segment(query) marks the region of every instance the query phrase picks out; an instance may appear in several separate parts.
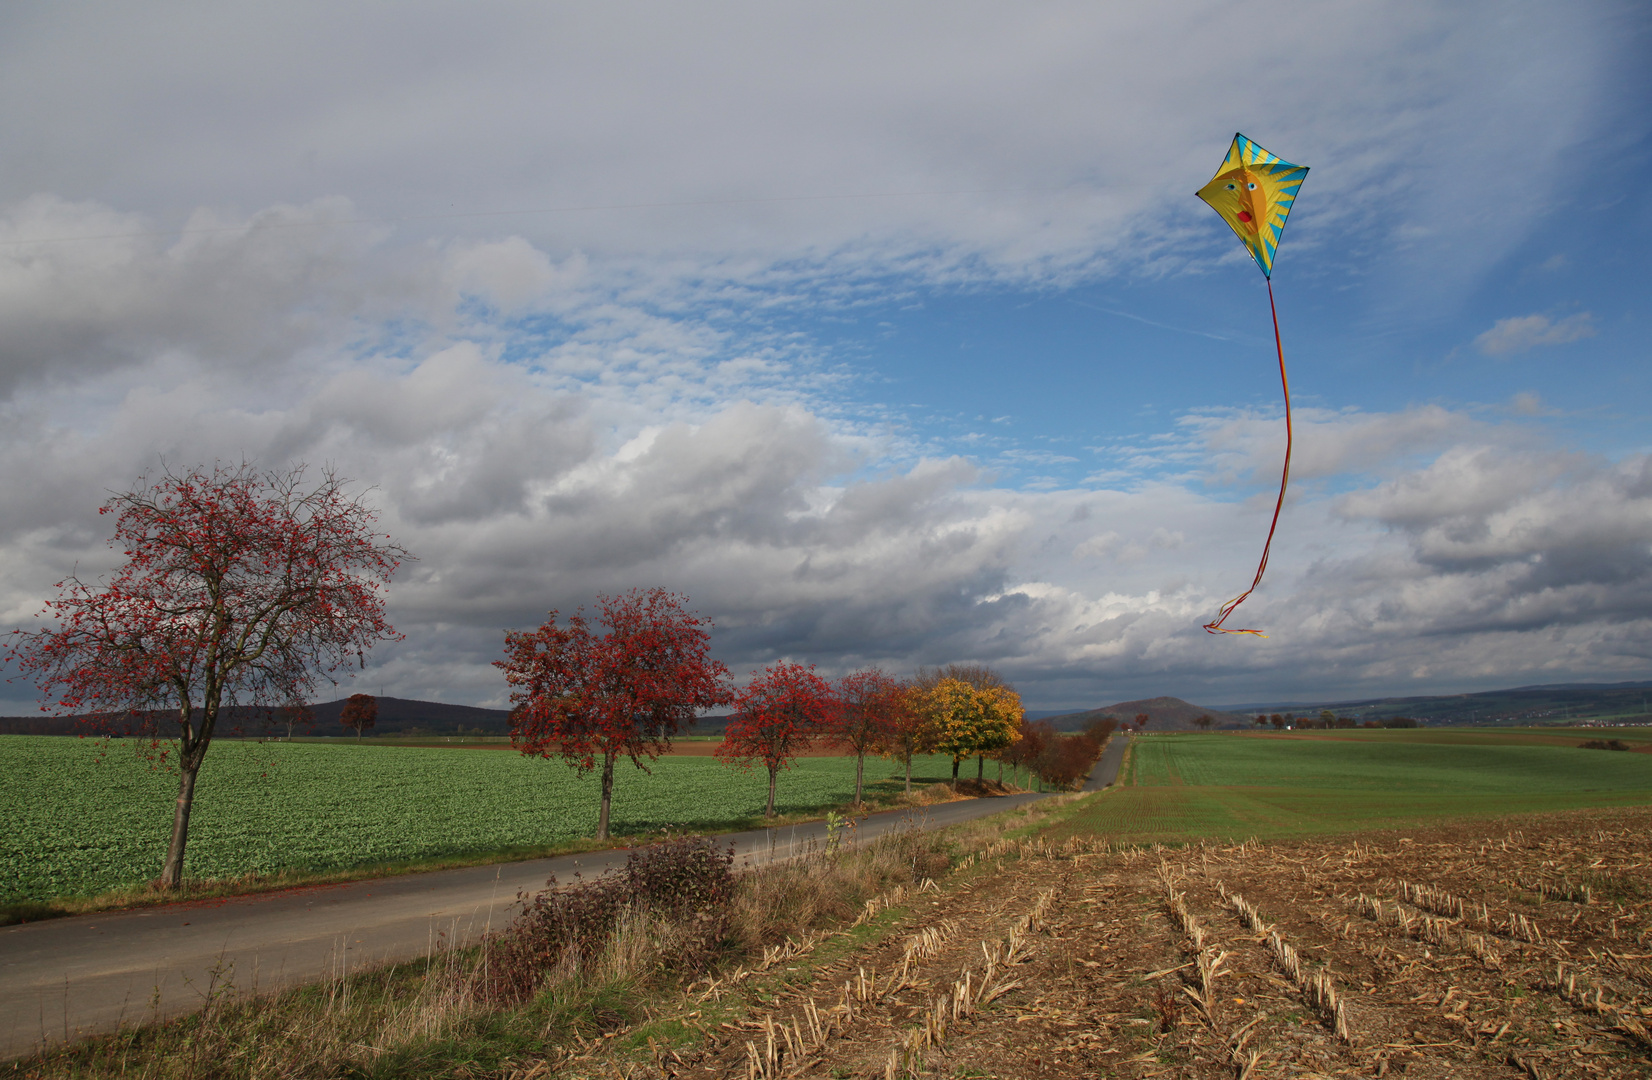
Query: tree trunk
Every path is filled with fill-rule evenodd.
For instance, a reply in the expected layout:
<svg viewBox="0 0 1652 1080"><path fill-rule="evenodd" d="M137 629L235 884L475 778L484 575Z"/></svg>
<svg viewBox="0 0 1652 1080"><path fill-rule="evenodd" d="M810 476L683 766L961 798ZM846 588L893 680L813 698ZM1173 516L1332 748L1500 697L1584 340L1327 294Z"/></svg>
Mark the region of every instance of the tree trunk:
<svg viewBox="0 0 1652 1080"><path fill-rule="evenodd" d="M180 785L175 807L175 814L172 835L160 879L162 887L166 889L177 889L181 883L189 821L192 808L194 788L199 768L199 761L191 762L187 760L180 761Z"/></svg>
<svg viewBox="0 0 1652 1080"><path fill-rule="evenodd" d="M907 754L905 758L905 793L910 795L912 788L911 782L912 768L912 754Z"/></svg>
<svg viewBox="0 0 1652 1080"><path fill-rule="evenodd" d="M601 783L601 795L599 817L596 835L596 840L607 840L609 836L610 814L611 800L613 788L615 756L613 752L604 753L604 762Z"/></svg>
<svg viewBox="0 0 1652 1080"><path fill-rule="evenodd" d="M181 690L179 754L180 786L176 802L173 831L160 879L163 889L176 889L181 885L189 823L192 810L195 783L215 726L219 693L215 680L209 679L205 694L207 702L200 712L200 727L194 727L195 710L189 701L186 687Z"/></svg>
<svg viewBox="0 0 1652 1080"><path fill-rule="evenodd" d="M955 791L958 785L959 773L961 761L960 757L954 757L952 768L952 786Z"/></svg>
<svg viewBox="0 0 1652 1080"><path fill-rule="evenodd" d="M775 816L775 807L777 776L777 768L769 767L769 782L768 799L765 814L765 818L771 818Z"/></svg>
<svg viewBox="0 0 1652 1080"><path fill-rule="evenodd" d="M984 755L977 755L978 767L978 773L977 778L978 784L982 782L984 778Z"/></svg>
<svg viewBox="0 0 1652 1080"><path fill-rule="evenodd" d="M862 785L865 753L861 752L857 758L857 770L854 803L858 807L862 802Z"/></svg>

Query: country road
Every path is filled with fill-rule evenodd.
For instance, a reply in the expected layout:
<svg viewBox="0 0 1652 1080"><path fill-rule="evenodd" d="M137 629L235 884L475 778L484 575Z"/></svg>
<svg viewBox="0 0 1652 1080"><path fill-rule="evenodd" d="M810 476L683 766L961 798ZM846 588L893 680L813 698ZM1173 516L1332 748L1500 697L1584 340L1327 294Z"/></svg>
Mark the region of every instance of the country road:
<svg viewBox="0 0 1652 1080"><path fill-rule="evenodd" d="M589 878L624 865L628 852L615 850L105 913L0 927L0 1061L64 1040L187 1013L199 1007L209 989L229 983L239 992L266 992L364 968L425 955L440 934L462 943L507 920L518 893L540 891L552 874L565 883L577 873ZM862 841L908 825L936 829L1022 806L1045 796L1024 794L940 804L919 810L886 812L863 818L855 832ZM738 865L753 866L808 850L825 839L824 822L724 835L721 839L733 845ZM1115 779L1127 740L1114 738L1084 788L1097 791Z"/></svg>

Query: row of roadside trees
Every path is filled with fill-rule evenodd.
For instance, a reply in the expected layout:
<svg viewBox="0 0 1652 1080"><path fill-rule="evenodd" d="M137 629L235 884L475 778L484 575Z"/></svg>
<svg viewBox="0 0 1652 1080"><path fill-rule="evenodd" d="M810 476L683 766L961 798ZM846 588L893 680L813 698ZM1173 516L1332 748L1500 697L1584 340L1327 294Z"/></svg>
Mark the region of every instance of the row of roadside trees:
<svg viewBox="0 0 1652 1080"><path fill-rule="evenodd" d="M841 747L857 756L855 803L863 800L865 758L878 754L904 763L906 789L910 792L913 758L930 752L950 756L955 786L962 762L974 756L980 781L988 757L1035 774L1053 786L1070 786L1088 772L1106 735L1065 738L1046 725L1028 724L1019 695L995 671L980 665L949 665L902 680L878 668L863 669L830 683L811 666L782 659L755 673L744 690L734 690L726 666L710 657L708 623L687 609L684 597L658 588L599 598L593 617L581 611L564 621L555 612L535 630L507 632L506 658L497 662L511 688L513 746L525 754L560 758L581 773L597 772L601 778L597 839L607 838L616 763L626 757L638 768L670 750L673 738L687 732L701 711L733 707L717 757L736 768L765 770L769 779L765 816L774 815L779 776L807 751L822 744Z"/></svg>
<svg viewBox="0 0 1652 1080"><path fill-rule="evenodd" d="M263 709L273 720L302 716L319 684L340 669L365 665L365 654L379 641L402 639L386 618L383 590L409 553L378 528L376 512L331 471L310 483L303 468L267 472L245 463L163 474L112 496L100 510L116 519L112 544L123 560L106 581L65 578L40 612L45 626L11 632L4 658L21 677L35 681L57 711L84 716L107 732L142 732L141 753L179 774L173 826L158 884L175 889L181 882L197 777L227 708ZM771 814L777 775L816 740L846 743L861 761L874 752L906 761L929 751L951 754L955 769L970 756L1028 763L1054 784L1065 774L1047 748L1029 759L1029 728L1014 690L985 668L952 667L903 681L872 669L828 685L804 665L773 664L737 694L725 666L709 657L709 624L686 610L682 597L655 588L600 599L594 619L550 617L537 631L507 632L506 659L499 662L512 688L514 745L524 753L560 757L582 772L601 769L599 836L607 837L615 762L623 756L643 768L706 710L732 705L736 713L719 754L732 764L769 769ZM354 694L342 719L359 734L376 722L376 701Z"/></svg>

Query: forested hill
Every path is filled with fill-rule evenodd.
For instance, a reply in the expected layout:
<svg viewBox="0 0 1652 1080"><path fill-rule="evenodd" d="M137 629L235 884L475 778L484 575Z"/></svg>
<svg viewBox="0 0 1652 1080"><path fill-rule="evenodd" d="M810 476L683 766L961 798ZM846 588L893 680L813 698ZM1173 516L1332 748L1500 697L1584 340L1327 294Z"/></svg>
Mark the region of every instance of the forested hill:
<svg viewBox="0 0 1652 1080"><path fill-rule="evenodd" d="M1157 697L1116 703L1094 709L1046 717L1059 731L1078 731L1101 719L1112 717L1123 723L1133 723L1141 714L1148 717L1146 731L1183 731L1198 730L1197 719L1203 716L1211 717L1211 729L1246 727L1246 718L1219 710L1195 705L1175 697Z"/></svg>
<svg viewBox="0 0 1652 1080"><path fill-rule="evenodd" d="M379 697L377 720L371 734L474 734L503 735L508 733L508 711L392 697ZM288 730L284 714L246 708L232 708L221 722L219 734L230 735L286 734ZM89 730L77 717L12 716L0 718L0 734L80 734ZM338 722L345 699L311 705L312 721L294 723L292 733L296 735L355 735ZM160 732L166 735L171 716L162 718Z"/></svg>
<svg viewBox="0 0 1652 1080"><path fill-rule="evenodd" d="M1312 717L1325 708L1360 721L1405 716L1438 724L1561 724L1576 722L1652 723L1652 682L1631 682L1612 684L1561 684L1530 686L1457 695L1401 697L1356 700L1330 699L1322 701L1264 702L1222 707L1243 715L1285 713Z"/></svg>
<svg viewBox="0 0 1652 1080"><path fill-rule="evenodd" d="M368 735L457 735L462 734L507 735L509 711L419 700L379 697L377 722ZM0 716L0 734L49 734L74 735L89 731L76 717ZM220 734L231 735L288 734L284 717L247 709L234 709ZM354 732L338 723L346 699L311 705L313 722L294 724L292 735L354 736ZM725 714L701 718L689 732L693 734L721 735L728 718Z"/></svg>

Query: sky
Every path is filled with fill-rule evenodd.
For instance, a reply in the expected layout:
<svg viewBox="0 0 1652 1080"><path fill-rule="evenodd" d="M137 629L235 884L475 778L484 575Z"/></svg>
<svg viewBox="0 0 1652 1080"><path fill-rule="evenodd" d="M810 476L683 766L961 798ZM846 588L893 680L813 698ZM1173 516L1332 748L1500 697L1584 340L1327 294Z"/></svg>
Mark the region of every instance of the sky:
<svg viewBox="0 0 1652 1080"><path fill-rule="evenodd" d="M975 661L999 668L1035 710L1075 709L1166 693L1206 704L1462 692L1525 684L1652 679L1652 380L1648 374L1652 14L1640 3L885 3L323 4L7 4L0 17L0 624L30 629L64 573L96 578L116 565L102 502L164 468L241 461L338 469L414 556L387 593L400 642L382 646L336 690L502 706L502 634L630 588L666 586L714 622L713 651L739 677L783 657L826 673ZM1280 245L1273 278L1295 412L1293 474L1265 582L1230 621L1269 636L1209 635L1200 627L1252 579L1276 495L1285 431L1265 282L1225 224L1192 194L1215 174L1235 130L1310 170ZM32 686L0 685L6 712L34 709Z"/></svg>

